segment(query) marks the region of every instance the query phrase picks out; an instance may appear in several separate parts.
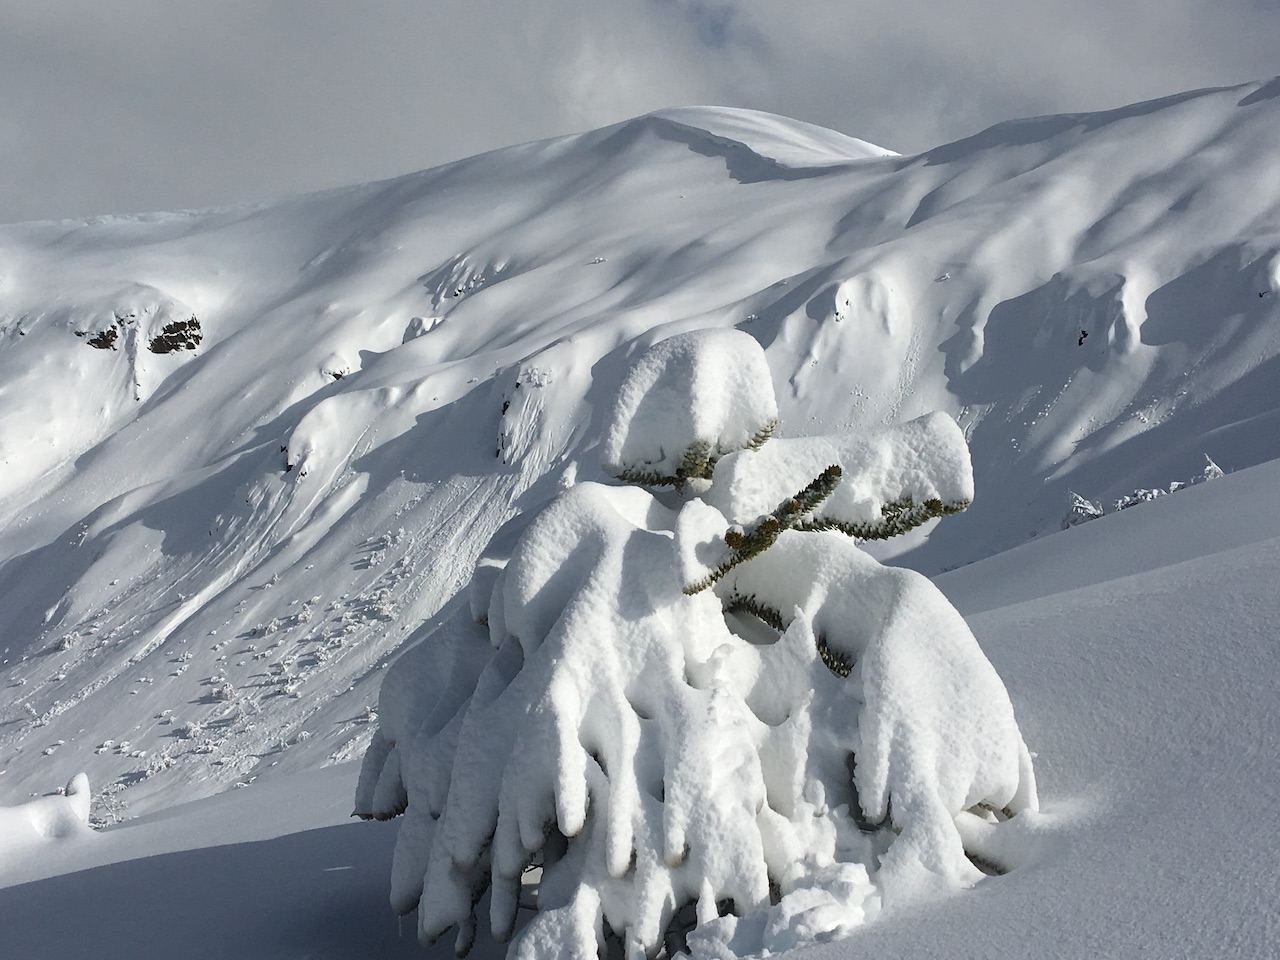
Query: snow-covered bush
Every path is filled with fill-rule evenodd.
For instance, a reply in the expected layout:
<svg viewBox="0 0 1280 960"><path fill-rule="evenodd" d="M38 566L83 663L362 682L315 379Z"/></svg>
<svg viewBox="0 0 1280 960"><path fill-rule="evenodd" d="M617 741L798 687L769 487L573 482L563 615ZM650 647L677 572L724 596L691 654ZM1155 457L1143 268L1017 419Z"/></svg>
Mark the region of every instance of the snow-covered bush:
<svg viewBox="0 0 1280 960"><path fill-rule="evenodd" d="M674 490L585 482L571 487L515 536L497 537L475 571L471 603L392 665L382 688L378 729L366 755L355 802L359 816L403 816L392 868L392 906L402 914L417 908L419 936L428 943L455 927L459 954L471 948L486 898L489 928L514 958L595 957L621 948L629 958L680 951L712 957L775 950L843 934L881 910L982 876L964 848L957 817L997 822L1037 804L1032 766L1004 687L958 613L922 575L879 565L849 537L888 536L968 504L973 480L963 435L951 419L937 414L866 436L770 440L778 414L763 353L752 337L731 329L676 336L642 353L623 384L603 443L602 464L615 477Z"/></svg>
<svg viewBox="0 0 1280 960"><path fill-rule="evenodd" d="M1061 528L1065 530L1105 515L1101 505L1069 490L1068 492L1069 508L1061 523Z"/></svg>
<svg viewBox="0 0 1280 960"><path fill-rule="evenodd" d="M1205 465L1200 475L1188 481L1172 481L1167 491L1159 488L1139 488L1113 502L1113 511L1118 512L1139 504L1149 502L1193 485L1223 477L1225 472L1208 456L1204 455ZM1100 503L1088 500L1075 492L1068 490L1069 508L1061 523L1063 530L1103 516L1105 512Z"/></svg>

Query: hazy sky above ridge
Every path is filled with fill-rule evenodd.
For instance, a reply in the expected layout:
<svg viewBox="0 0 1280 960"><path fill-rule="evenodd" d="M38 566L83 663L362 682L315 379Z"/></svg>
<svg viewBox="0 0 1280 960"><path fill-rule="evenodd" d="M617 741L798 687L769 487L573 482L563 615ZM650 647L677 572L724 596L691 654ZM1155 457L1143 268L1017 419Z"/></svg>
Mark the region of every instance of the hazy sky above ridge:
<svg viewBox="0 0 1280 960"><path fill-rule="evenodd" d="M588 129L666 106L699 103L752 107L814 122L902 152L919 151L1013 117L1102 109L1200 87L1264 79L1275 73L1280 42L1280 0L993 0L989 2L809 0L787 5L771 0L529 0L496 4L490 0L387 0L363 5L275 0L48 0L0 0L0 222L191 207L260 199L394 176L512 143Z"/></svg>

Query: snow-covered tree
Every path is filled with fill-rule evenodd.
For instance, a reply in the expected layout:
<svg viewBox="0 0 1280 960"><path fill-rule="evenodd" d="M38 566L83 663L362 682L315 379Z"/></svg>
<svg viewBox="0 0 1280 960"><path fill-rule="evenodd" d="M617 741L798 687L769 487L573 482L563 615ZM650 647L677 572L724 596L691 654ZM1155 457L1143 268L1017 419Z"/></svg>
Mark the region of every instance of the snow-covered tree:
<svg viewBox="0 0 1280 960"><path fill-rule="evenodd" d="M1069 508L1061 523L1061 528L1065 530L1105 515L1101 505L1084 497L1074 491L1068 490Z"/></svg>
<svg viewBox="0 0 1280 960"><path fill-rule="evenodd" d="M747 333L716 330L675 336L641 353L622 385L600 451L605 471L632 485L583 482L568 489L513 537L498 538L477 567L470 604L392 665L382 688L378 730L366 756L355 803L358 815L383 818L404 814L392 868L392 905L402 914L417 908L420 939L428 943L455 927L459 954L471 948L481 913L513 958L648 956L685 950L697 956L770 951L840 935L889 906L977 880L988 861L966 853L959 821L996 824L1037 804L1032 766L1006 691L959 614L924 576L879 565L853 539L889 536L969 504L973 479L963 435L950 418L935 414L869 435L769 440L778 416L763 351Z"/></svg>

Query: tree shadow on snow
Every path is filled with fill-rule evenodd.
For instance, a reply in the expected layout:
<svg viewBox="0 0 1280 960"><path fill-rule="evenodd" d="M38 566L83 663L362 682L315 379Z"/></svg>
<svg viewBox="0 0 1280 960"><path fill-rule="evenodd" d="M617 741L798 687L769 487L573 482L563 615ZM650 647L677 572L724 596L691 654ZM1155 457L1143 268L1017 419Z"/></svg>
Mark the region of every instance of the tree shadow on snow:
<svg viewBox="0 0 1280 960"><path fill-rule="evenodd" d="M264 840L177 852L107 865L0 890L0 916L4 917L4 954L31 959L87 955L99 960L228 960L283 958L330 960L413 957L422 960L452 956L450 941L425 952L416 939L415 916L396 918L388 903L387 884L395 827L385 824L351 823Z"/></svg>

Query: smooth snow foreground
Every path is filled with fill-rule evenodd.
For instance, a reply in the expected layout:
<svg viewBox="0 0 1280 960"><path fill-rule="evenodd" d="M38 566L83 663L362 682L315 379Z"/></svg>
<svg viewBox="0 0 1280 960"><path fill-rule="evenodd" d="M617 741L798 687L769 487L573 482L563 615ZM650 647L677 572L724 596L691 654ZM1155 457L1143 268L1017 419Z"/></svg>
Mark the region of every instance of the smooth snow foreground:
<svg viewBox="0 0 1280 960"><path fill-rule="evenodd" d="M1045 810L1040 822L1000 851L1014 869L945 902L883 917L844 941L782 955L822 958L881 956L1087 960L1100 957L1270 958L1280 937L1275 837L1280 836L1280 782L1273 763L1280 743L1280 649L1275 628L1280 619L1280 462L1271 462L1030 544L939 578L939 584L970 617L976 634L1009 688L1036 759ZM91 954L104 960L253 957L371 958L452 956L450 943L423 954L409 922L399 929L385 898L394 824L346 821L357 769L349 764L251 786L84 836L48 841L16 860L7 846L0 862L0 922L5 956L40 959Z"/></svg>

